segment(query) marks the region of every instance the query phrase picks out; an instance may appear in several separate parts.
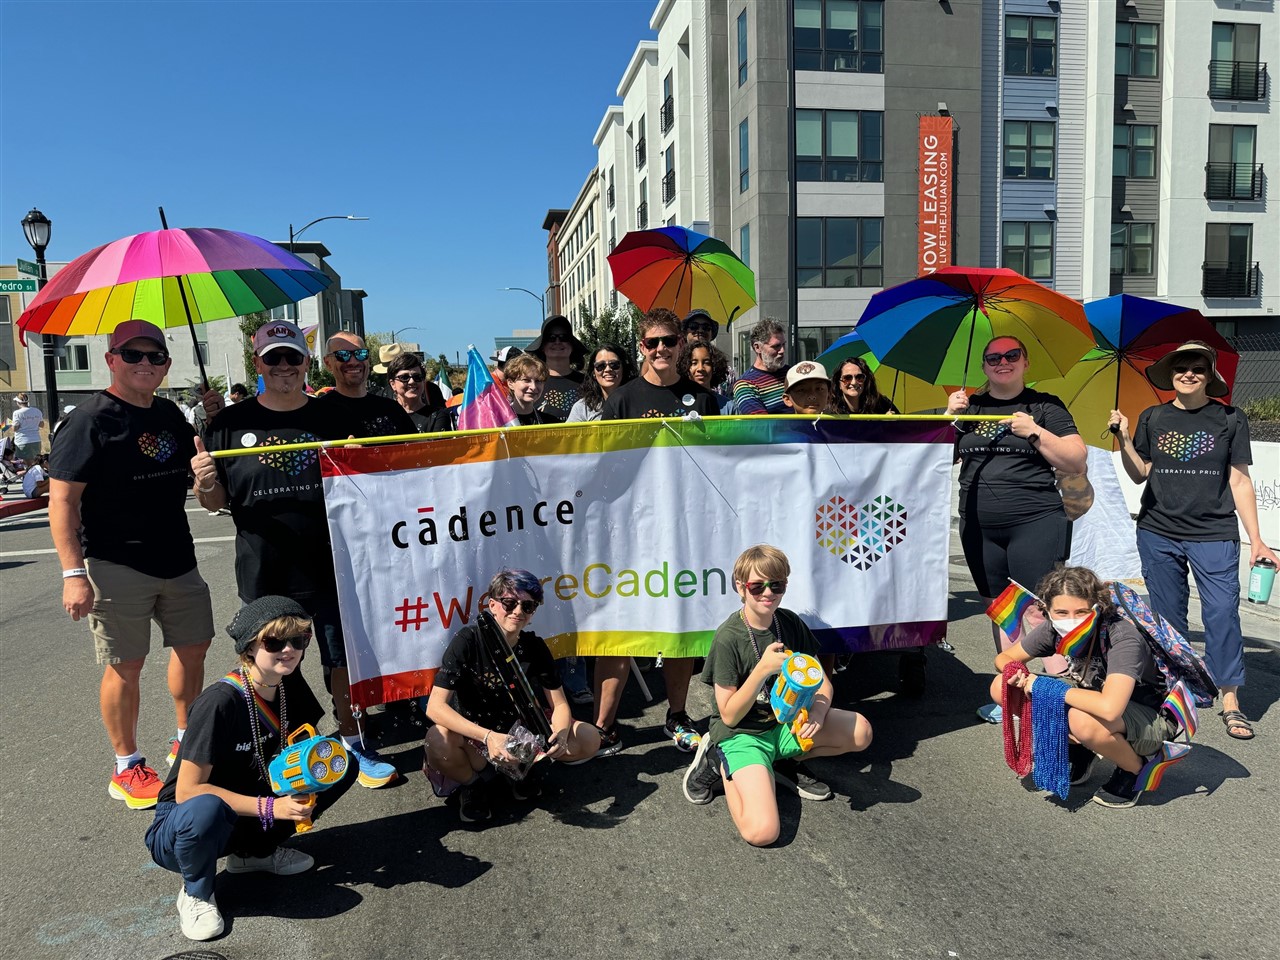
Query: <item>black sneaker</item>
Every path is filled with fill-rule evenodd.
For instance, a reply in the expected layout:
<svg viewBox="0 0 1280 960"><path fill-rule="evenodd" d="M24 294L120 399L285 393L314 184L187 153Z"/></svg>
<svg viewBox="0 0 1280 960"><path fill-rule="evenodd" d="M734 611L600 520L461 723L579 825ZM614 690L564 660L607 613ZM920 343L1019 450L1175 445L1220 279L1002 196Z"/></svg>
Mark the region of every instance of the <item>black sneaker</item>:
<svg viewBox="0 0 1280 960"><path fill-rule="evenodd" d="M1109 781L1092 796L1093 802L1112 808L1126 808L1134 806L1143 791L1137 785L1137 775L1117 767ZM1142 758L1145 766L1147 758Z"/></svg>
<svg viewBox="0 0 1280 960"><path fill-rule="evenodd" d="M460 819L465 823L471 823L487 821L491 816L491 811L484 785L480 780L462 787L459 791L459 805L458 810Z"/></svg>
<svg viewBox="0 0 1280 960"><path fill-rule="evenodd" d="M701 739L693 760L683 777L683 792L688 801L695 804L706 804L712 801L715 791L721 784L720 766L723 760L723 752L712 742L709 734Z"/></svg>
<svg viewBox="0 0 1280 960"><path fill-rule="evenodd" d="M1068 744L1068 757L1070 768L1070 785L1077 785L1081 784L1088 780L1092 772L1094 764L1097 758L1093 751L1080 744Z"/></svg>
<svg viewBox="0 0 1280 960"><path fill-rule="evenodd" d="M773 772L776 783L796 793L803 799L818 801L830 799L834 794L829 786L814 776L807 766L793 759L778 760L773 767Z"/></svg>
<svg viewBox="0 0 1280 960"><path fill-rule="evenodd" d="M624 746L621 740L616 724L605 731L601 731L601 744L599 749L594 756L599 757L605 757L614 755L620 752Z"/></svg>
<svg viewBox="0 0 1280 960"><path fill-rule="evenodd" d="M696 729L693 722L686 712L680 712L668 712L663 730L665 736L673 741L679 750L685 752L695 752L702 738Z"/></svg>
<svg viewBox="0 0 1280 960"><path fill-rule="evenodd" d="M527 776L524 780L511 782L511 793L515 800L522 802L541 797L542 789L540 783L531 776Z"/></svg>

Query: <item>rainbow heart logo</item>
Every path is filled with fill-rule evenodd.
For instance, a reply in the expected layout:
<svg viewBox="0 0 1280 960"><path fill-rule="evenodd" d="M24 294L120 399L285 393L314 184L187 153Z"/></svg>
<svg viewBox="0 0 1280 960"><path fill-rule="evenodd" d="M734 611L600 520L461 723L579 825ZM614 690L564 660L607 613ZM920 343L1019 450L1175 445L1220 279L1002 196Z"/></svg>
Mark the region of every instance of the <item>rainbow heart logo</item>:
<svg viewBox="0 0 1280 960"><path fill-rule="evenodd" d="M840 496L834 496L820 506L815 514L816 536L819 546L841 560L859 570L866 570L889 554L907 535L907 510L891 498L883 495L859 506Z"/></svg>
<svg viewBox="0 0 1280 960"><path fill-rule="evenodd" d="M138 442L141 452L148 457L161 463L167 461L175 452L177 447L175 439L169 431L163 431L158 434L144 433L138 437Z"/></svg>
<svg viewBox="0 0 1280 960"><path fill-rule="evenodd" d="M1156 447L1161 452L1181 462L1186 462L1209 453L1215 448L1215 438L1210 433L1203 431L1187 434L1175 431L1167 431L1157 439Z"/></svg>
<svg viewBox="0 0 1280 960"><path fill-rule="evenodd" d="M258 458L260 463L293 477L298 476L318 462L317 450L284 450L282 451L267 451L260 454ZM315 442L319 439L308 433L300 433L297 437L288 439L273 435L264 439L261 446L267 447L287 444Z"/></svg>

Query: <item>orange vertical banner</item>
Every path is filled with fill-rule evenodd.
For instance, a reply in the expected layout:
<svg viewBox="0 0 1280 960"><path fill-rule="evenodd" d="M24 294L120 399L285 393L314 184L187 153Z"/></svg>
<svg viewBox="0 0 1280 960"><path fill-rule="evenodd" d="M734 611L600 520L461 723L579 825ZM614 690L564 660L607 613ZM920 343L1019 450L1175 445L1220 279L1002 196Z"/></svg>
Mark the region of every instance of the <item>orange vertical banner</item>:
<svg viewBox="0 0 1280 960"><path fill-rule="evenodd" d="M930 115L919 117L918 192L918 275L930 275L938 269L952 264L952 222L954 174L953 163L953 121L951 117Z"/></svg>

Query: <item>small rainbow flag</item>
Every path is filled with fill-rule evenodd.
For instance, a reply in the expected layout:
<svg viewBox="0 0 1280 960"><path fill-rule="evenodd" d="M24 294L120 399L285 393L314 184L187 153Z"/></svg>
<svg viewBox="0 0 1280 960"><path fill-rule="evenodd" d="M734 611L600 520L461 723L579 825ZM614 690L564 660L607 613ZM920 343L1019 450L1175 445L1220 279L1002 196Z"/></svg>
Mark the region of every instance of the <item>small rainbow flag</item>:
<svg viewBox="0 0 1280 960"><path fill-rule="evenodd" d="M1179 681L1169 692L1161 707L1162 711L1167 711L1177 724L1180 730L1185 733L1188 741L1193 738L1198 726L1198 716L1193 697L1184 681Z"/></svg>
<svg viewBox="0 0 1280 960"><path fill-rule="evenodd" d="M1009 586L997 597L992 602L986 612L989 618L994 621L1012 642L1017 642L1021 632L1021 624L1023 616L1030 607L1038 598L1024 587L1011 579Z"/></svg>
<svg viewBox="0 0 1280 960"><path fill-rule="evenodd" d="M473 345L469 347L468 362L468 372L458 416L458 428L462 430L475 429L486 429L509 426L517 423L517 417L504 390L497 385L477 349Z"/></svg>
<svg viewBox="0 0 1280 960"><path fill-rule="evenodd" d="M1097 621L1097 610L1092 610L1086 618L1076 627L1064 636L1059 639L1056 650L1059 655L1070 658L1079 658L1086 654L1089 642L1095 630Z"/></svg>
<svg viewBox="0 0 1280 960"><path fill-rule="evenodd" d="M1165 740L1160 751L1142 769L1138 774L1136 784L1142 791L1153 791L1158 788L1168 767L1184 759L1192 749L1189 744L1180 744Z"/></svg>

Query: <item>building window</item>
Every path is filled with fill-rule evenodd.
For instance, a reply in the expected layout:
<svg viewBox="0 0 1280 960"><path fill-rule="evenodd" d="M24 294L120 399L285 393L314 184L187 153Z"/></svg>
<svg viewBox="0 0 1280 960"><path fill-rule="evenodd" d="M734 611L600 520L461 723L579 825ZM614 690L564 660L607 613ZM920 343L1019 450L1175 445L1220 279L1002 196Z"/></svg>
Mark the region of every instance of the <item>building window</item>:
<svg viewBox="0 0 1280 960"><path fill-rule="evenodd" d="M1154 224L1148 223L1127 222L1111 224L1110 272L1114 275L1151 276L1154 269Z"/></svg>
<svg viewBox="0 0 1280 960"><path fill-rule="evenodd" d="M1055 160L1055 126L1054 122L1032 121L1004 121L1004 157L1003 176L1007 179L1033 179L1050 180L1054 178Z"/></svg>
<svg viewBox="0 0 1280 960"><path fill-rule="evenodd" d="M748 47L747 40L747 11L744 7L737 19L737 53L738 75L738 85L741 86L746 83L747 75Z"/></svg>
<svg viewBox="0 0 1280 960"><path fill-rule="evenodd" d="M209 364L209 346L207 341L196 341L192 346L192 363L197 364Z"/></svg>
<svg viewBox="0 0 1280 960"><path fill-rule="evenodd" d="M740 228L739 237L739 254L740 258L745 265L750 267L750 224L745 224Z"/></svg>
<svg viewBox="0 0 1280 960"><path fill-rule="evenodd" d="M816 70L874 73L883 73L883 1L879 0L794 0L794 65L796 70Z"/></svg>
<svg viewBox="0 0 1280 960"><path fill-rule="evenodd" d="M1223 298L1249 298L1258 296L1258 265L1252 261L1252 225L1236 223L1208 223L1206 229L1205 262L1203 266L1202 294L1206 297Z"/></svg>
<svg viewBox="0 0 1280 960"><path fill-rule="evenodd" d="M1156 177L1156 125L1115 124L1113 134L1113 176L1140 179L1149 179Z"/></svg>
<svg viewBox="0 0 1280 960"><path fill-rule="evenodd" d="M749 119L744 119L739 126L739 157L740 183L740 193L748 190L749 182L750 153L749 148Z"/></svg>
<svg viewBox="0 0 1280 960"><path fill-rule="evenodd" d="M673 72L669 70L663 81L663 101L660 112L660 127L663 134L668 133L674 124L674 93Z"/></svg>
<svg viewBox="0 0 1280 960"><path fill-rule="evenodd" d="M639 191L640 202L637 208L637 218L636 225L637 229L646 229L648 224L648 203L647 178L641 180Z"/></svg>
<svg viewBox="0 0 1280 960"><path fill-rule="evenodd" d="M796 180L801 181L859 182L883 182L883 113L874 111L796 110Z"/></svg>
<svg viewBox="0 0 1280 960"><path fill-rule="evenodd" d="M1054 238L1053 223L1046 221L1005 221L1002 226L1002 265L1032 279L1050 279L1053 275L1053 246Z"/></svg>
<svg viewBox="0 0 1280 960"><path fill-rule="evenodd" d="M676 176L674 155L675 151L674 145L670 145L664 153L664 175L662 181L662 192L664 204L670 204L676 197Z"/></svg>
<svg viewBox="0 0 1280 960"><path fill-rule="evenodd" d="M1124 76L1153 78L1158 76L1158 24L1127 21L1117 22L1116 35L1115 69L1117 75Z"/></svg>
<svg viewBox="0 0 1280 960"><path fill-rule="evenodd" d="M642 114L639 118L637 129L638 133L635 149L636 169L642 169L647 161L647 147L645 131L645 118Z"/></svg>
<svg viewBox="0 0 1280 960"><path fill-rule="evenodd" d="M89 346L84 343L68 343L64 344L62 354L55 357L56 370L66 372L86 372L90 370L89 359Z"/></svg>
<svg viewBox="0 0 1280 960"><path fill-rule="evenodd" d="M296 322L298 318L298 305L295 303L289 303L281 306L275 307L268 311L270 320L284 320Z"/></svg>
<svg viewBox="0 0 1280 960"><path fill-rule="evenodd" d="M1206 183L1205 196L1212 200L1233 200L1254 201L1262 199L1261 166L1256 163L1256 126L1240 124L1210 124L1209 129L1209 149L1206 167Z"/></svg>
<svg viewBox="0 0 1280 960"><path fill-rule="evenodd" d="M1005 20L1005 74L1013 76L1054 76L1056 72L1056 18L1046 17L1007 16Z"/></svg>
<svg viewBox="0 0 1280 960"><path fill-rule="evenodd" d="M1260 25L1252 24L1215 22L1212 27L1212 38L1209 97L1215 99L1258 101L1265 95L1267 65L1259 62Z"/></svg>
<svg viewBox="0 0 1280 960"><path fill-rule="evenodd" d="M883 282L883 261L882 244L883 222L881 218L803 218L797 218L796 253L796 282L798 287L880 287Z"/></svg>

